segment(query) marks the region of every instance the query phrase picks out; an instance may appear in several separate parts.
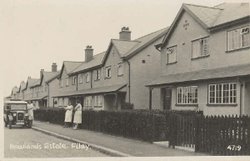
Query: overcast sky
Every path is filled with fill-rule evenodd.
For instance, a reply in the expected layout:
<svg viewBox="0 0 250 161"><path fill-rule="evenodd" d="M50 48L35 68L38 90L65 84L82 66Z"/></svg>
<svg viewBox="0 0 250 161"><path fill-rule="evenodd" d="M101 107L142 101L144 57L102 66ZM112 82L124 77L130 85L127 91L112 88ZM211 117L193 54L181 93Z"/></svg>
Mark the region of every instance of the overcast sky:
<svg viewBox="0 0 250 161"><path fill-rule="evenodd" d="M106 50L111 38L117 38L121 27L126 26L130 27L132 34L132 40L149 33L171 25L171 24L182 4L183 3L189 3L203 5L212 6L225 2L233 2L233 0L141 0L1 0L0 9L0 45L2 82L1 87L3 96L9 95L13 86L19 86L22 80L26 81L28 76L35 78L39 78L39 73L40 69L51 70L51 63L56 62L60 70L63 60L80 61L84 61L84 48L88 45L92 45L94 49L95 54Z"/></svg>

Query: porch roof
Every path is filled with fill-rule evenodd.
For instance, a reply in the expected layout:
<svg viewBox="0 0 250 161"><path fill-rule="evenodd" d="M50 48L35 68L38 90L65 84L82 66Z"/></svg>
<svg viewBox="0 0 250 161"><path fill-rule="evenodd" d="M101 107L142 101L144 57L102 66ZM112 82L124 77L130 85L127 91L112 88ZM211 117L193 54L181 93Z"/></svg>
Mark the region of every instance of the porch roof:
<svg viewBox="0 0 250 161"><path fill-rule="evenodd" d="M84 95L88 95L102 93L107 93L116 92L123 89L126 85L127 84L118 84L120 85L116 85L101 87L89 89L87 89L76 91L71 91L60 94L53 96L54 97L60 97L71 96Z"/></svg>
<svg viewBox="0 0 250 161"><path fill-rule="evenodd" d="M26 101L31 100L40 100L44 99L48 97L48 95L44 95L39 97L28 99L26 99Z"/></svg>
<svg viewBox="0 0 250 161"><path fill-rule="evenodd" d="M148 84L145 86L151 87L165 85L171 85L171 84L187 82L198 81L213 79L228 78L235 77L250 76L250 64L243 64L245 65L230 66L221 68L211 69L205 69L197 71L184 73L173 74L162 76Z"/></svg>

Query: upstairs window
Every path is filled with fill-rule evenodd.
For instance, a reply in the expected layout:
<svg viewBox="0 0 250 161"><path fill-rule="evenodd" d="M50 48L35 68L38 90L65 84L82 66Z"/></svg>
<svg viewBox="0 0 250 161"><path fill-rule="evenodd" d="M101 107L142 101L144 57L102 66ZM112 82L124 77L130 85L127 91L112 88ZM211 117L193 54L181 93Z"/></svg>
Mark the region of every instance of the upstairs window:
<svg viewBox="0 0 250 161"><path fill-rule="evenodd" d="M66 80L66 86L69 86L69 78L64 79Z"/></svg>
<svg viewBox="0 0 250 161"><path fill-rule="evenodd" d="M59 83L60 87L63 87L63 80L61 79L60 78Z"/></svg>
<svg viewBox="0 0 250 161"><path fill-rule="evenodd" d="M197 104L198 102L198 87L196 86L188 86L186 87L178 87L177 90L177 104L184 104L182 105L189 104Z"/></svg>
<svg viewBox="0 0 250 161"><path fill-rule="evenodd" d="M85 77L86 75L86 83L90 82L90 73L86 73Z"/></svg>
<svg viewBox="0 0 250 161"><path fill-rule="evenodd" d="M169 64L176 63L177 61L177 46L175 46L167 48L166 54L168 55L166 55L167 61L166 59L168 65Z"/></svg>
<svg viewBox="0 0 250 161"><path fill-rule="evenodd" d="M95 77L95 80L100 80L101 76L101 69L97 69L97 71L96 69L94 73Z"/></svg>
<svg viewBox="0 0 250 161"><path fill-rule="evenodd" d="M118 65L117 74L118 76L122 76L124 73L124 68L122 63L119 63Z"/></svg>
<svg viewBox="0 0 250 161"><path fill-rule="evenodd" d="M78 77L79 84L82 84L83 82L83 75L81 73Z"/></svg>
<svg viewBox="0 0 250 161"><path fill-rule="evenodd" d="M203 57L209 55L209 39L207 36L206 38L202 38L197 40L192 41L192 58L196 58Z"/></svg>
<svg viewBox="0 0 250 161"><path fill-rule="evenodd" d="M105 68L105 78L111 78L111 66L109 66Z"/></svg>
<svg viewBox="0 0 250 161"><path fill-rule="evenodd" d="M75 76L73 76L72 79L72 85L75 85L77 81L77 77Z"/></svg>
<svg viewBox="0 0 250 161"><path fill-rule="evenodd" d="M249 29L250 30L249 26L245 27L244 27L232 30L227 32L227 50L229 51L242 48L249 47L250 47L250 33Z"/></svg>

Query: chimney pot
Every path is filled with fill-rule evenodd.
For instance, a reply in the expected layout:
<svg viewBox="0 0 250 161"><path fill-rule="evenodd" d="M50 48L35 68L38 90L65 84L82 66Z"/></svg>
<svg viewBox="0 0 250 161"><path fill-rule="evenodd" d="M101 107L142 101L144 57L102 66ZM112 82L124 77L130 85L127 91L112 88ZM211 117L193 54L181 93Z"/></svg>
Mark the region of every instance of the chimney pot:
<svg viewBox="0 0 250 161"><path fill-rule="evenodd" d="M41 78L44 71L44 69L41 69L40 72L40 78Z"/></svg>
<svg viewBox="0 0 250 161"><path fill-rule="evenodd" d="M51 69L52 67L51 71L53 72L57 72L57 64L56 63L52 63Z"/></svg>
<svg viewBox="0 0 250 161"><path fill-rule="evenodd" d="M129 27L122 27L120 32L119 33L119 39L121 40L130 41L131 39L131 30L130 32Z"/></svg>
<svg viewBox="0 0 250 161"><path fill-rule="evenodd" d="M85 62L88 62L92 60L93 58L93 50L94 50L91 45L87 45L85 51Z"/></svg>

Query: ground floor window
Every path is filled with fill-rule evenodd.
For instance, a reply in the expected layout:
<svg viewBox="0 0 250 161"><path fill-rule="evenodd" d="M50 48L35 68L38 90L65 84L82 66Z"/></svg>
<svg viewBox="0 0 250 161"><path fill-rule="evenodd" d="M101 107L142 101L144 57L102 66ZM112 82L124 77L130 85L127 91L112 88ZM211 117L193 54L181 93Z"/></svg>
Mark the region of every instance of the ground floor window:
<svg viewBox="0 0 250 161"><path fill-rule="evenodd" d="M103 97L100 95L96 95L98 96L94 96L94 107L99 108L97 107L102 107L103 105Z"/></svg>
<svg viewBox="0 0 250 161"><path fill-rule="evenodd" d="M209 87L209 98L208 103L211 104L236 104L236 91L237 91L236 87L236 83L220 83L218 84L210 84Z"/></svg>
<svg viewBox="0 0 250 161"><path fill-rule="evenodd" d="M185 87L177 87L177 104L197 104L198 102L198 87L196 86L187 86Z"/></svg>
<svg viewBox="0 0 250 161"><path fill-rule="evenodd" d="M88 96L84 98L84 107L86 107L91 108L92 106L92 96Z"/></svg>

